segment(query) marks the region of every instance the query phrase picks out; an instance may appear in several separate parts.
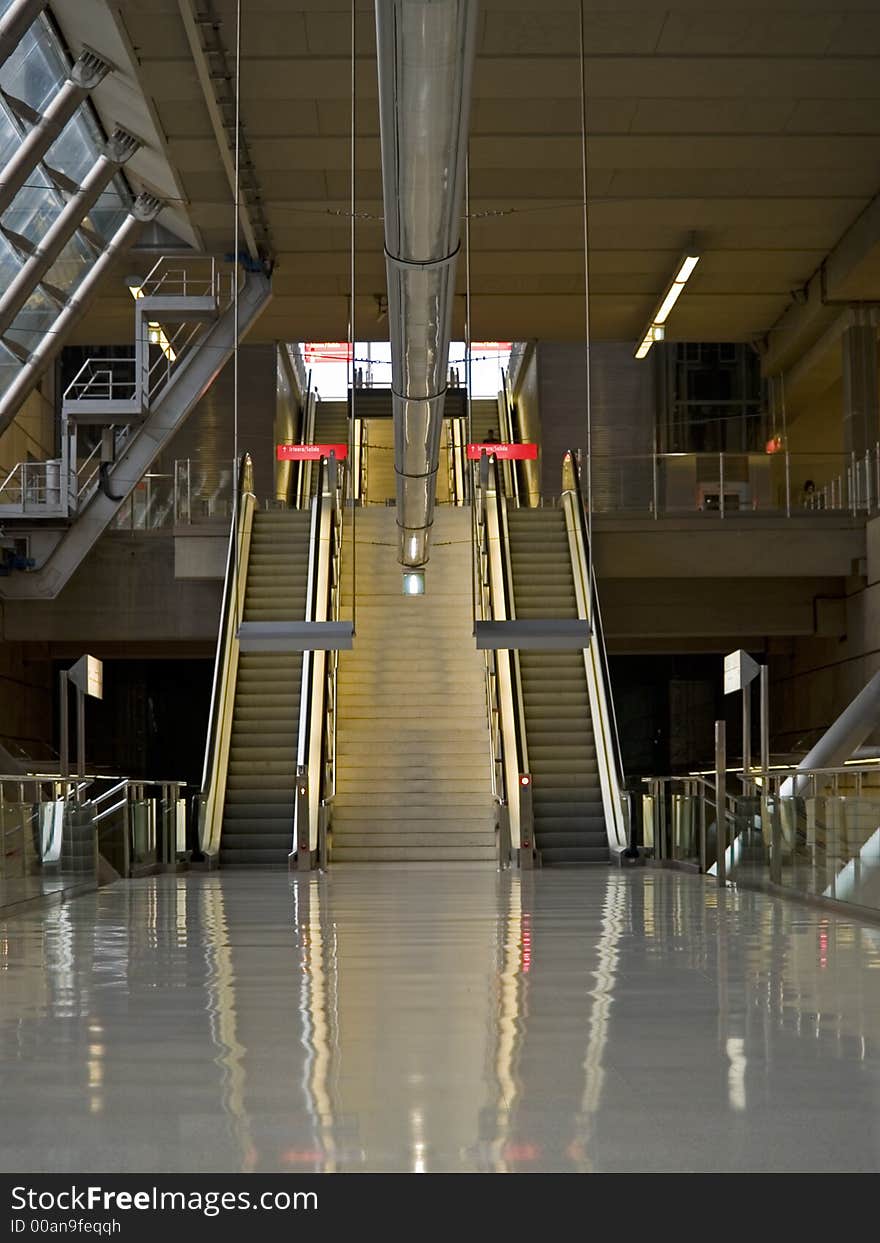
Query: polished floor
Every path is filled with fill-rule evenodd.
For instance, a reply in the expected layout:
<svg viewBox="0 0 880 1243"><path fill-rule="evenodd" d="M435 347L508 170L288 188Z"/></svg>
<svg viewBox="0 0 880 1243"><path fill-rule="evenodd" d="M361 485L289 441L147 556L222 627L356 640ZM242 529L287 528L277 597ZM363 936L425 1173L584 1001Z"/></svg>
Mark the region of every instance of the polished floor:
<svg viewBox="0 0 880 1243"><path fill-rule="evenodd" d="M413 867L338 869L325 879L267 872L155 878L114 886L41 913L29 911L0 925L0 1169L7 1171L689 1171L876 1170L880 1165L880 929L756 893L722 893L696 876L642 869L627 874L605 869L498 875L492 868Z"/></svg>

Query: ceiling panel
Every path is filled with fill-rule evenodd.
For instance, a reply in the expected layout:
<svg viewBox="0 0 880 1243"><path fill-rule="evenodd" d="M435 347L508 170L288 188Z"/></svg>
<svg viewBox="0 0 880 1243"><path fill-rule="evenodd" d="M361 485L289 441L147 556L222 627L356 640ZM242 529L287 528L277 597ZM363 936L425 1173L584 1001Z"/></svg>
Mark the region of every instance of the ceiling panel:
<svg viewBox="0 0 880 1243"><path fill-rule="evenodd" d="M670 320L670 336L748 339L767 332L791 304L791 290L803 285L880 190L880 10L818 0L732 0L723 6L692 0L656 5L643 0L584 0L593 329L599 337L638 336L690 233L696 231L705 258ZM577 0L481 0L470 144L471 268L475 331L492 339L543 336L576 339L583 326L583 256L579 23ZM276 253L276 296L254 336L337 337L346 331L349 269L350 0L247 0L243 33L242 119ZM132 79L167 143L165 156L187 200L188 217L209 246L229 249L233 231L231 194L179 14L178 0L114 0L113 11L137 58ZM375 325L375 295L384 291L374 18L372 0L357 0L357 209L358 313ZM849 295L880 299L880 239L839 283ZM234 0L210 0L229 55L234 43ZM115 295L92 316L96 332L131 310ZM55 0L56 9L74 8L78 0Z"/></svg>

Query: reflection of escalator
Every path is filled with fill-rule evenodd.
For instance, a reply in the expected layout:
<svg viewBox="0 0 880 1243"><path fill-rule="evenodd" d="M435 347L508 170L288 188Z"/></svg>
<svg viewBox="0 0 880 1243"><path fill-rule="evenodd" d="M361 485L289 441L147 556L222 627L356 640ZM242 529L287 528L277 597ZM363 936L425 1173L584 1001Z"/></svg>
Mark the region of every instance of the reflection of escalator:
<svg viewBox="0 0 880 1243"><path fill-rule="evenodd" d="M302 654L240 653L238 663L219 856L222 864L285 864L293 847L294 796L300 709ZM251 622L304 619L309 555L310 513L291 510L255 511L248 559L243 621Z"/></svg>
<svg viewBox="0 0 880 1243"><path fill-rule="evenodd" d="M535 843L545 864L601 862L609 860L608 839L583 651L521 651L519 655L528 761L533 780ZM565 512L561 509L510 509L507 514L515 610L518 619L578 619L578 605Z"/></svg>

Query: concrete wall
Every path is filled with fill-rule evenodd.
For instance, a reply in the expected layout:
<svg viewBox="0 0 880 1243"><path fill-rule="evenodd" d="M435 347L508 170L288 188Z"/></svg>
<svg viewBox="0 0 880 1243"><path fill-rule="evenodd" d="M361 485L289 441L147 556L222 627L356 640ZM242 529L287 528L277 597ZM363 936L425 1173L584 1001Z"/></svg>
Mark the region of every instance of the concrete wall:
<svg viewBox="0 0 880 1243"><path fill-rule="evenodd" d="M231 476L234 440L234 369L231 359L174 438L154 471L170 470L173 459L191 459L193 488L209 492L222 485L227 487ZM243 345L239 352L239 451L251 453L254 463L255 485L259 499L275 496L275 468L274 457L277 392L277 361L275 345Z"/></svg>
<svg viewBox="0 0 880 1243"><path fill-rule="evenodd" d="M53 692L51 664L46 653L30 645L26 647L20 643L0 642L0 743L16 756L21 752L34 758L44 758L48 756L47 746L53 732Z"/></svg>
<svg viewBox="0 0 880 1243"><path fill-rule="evenodd" d="M3 640L53 643L71 651L79 648L99 654L111 644L114 651L136 644L161 645L187 643L186 653L211 654L216 641L221 602L222 582L218 580L180 580L175 577L174 537L169 531L138 533L109 532L99 541L75 576L56 600L43 602L5 602L3 613ZM208 546L214 542L209 534L205 536ZM175 652L169 648L161 653L170 656Z"/></svg>
<svg viewBox="0 0 880 1243"><path fill-rule="evenodd" d="M651 456L654 443L656 400L653 368L634 359L631 342L596 342L591 346L590 359L592 444L594 460L593 485L596 508L614 509L622 499L621 490L625 490L628 507L649 508L652 484ZM547 496L559 495L562 456L568 448L586 450L586 365L584 345L540 340L535 346L537 395L541 426L542 488ZM629 458L623 484L619 467L621 459Z"/></svg>
<svg viewBox="0 0 880 1243"><path fill-rule="evenodd" d="M50 376L37 391L32 392L20 409L13 424L0 437L0 464L6 473L19 462L30 460L40 461L52 458L56 452L54 409L52 398L53 382Z"/></svg>
<svg viewBox="0 0 880 1243"><path fill-rule="evenodd" d="M844 629L839 637L793 638L770 645L774 734L780 745L799 751L811 745L880 668L880 518L868 523L866 574L845 580ZM880 725L879 721L871 741L880 745Z"/></svg>

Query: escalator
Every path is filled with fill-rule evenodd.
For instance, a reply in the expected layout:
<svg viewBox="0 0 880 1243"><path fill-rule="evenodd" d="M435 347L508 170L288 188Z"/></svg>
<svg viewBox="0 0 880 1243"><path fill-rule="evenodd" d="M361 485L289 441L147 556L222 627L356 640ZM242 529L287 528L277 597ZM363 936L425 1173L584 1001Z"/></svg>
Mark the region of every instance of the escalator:
<svg viewBox="0 0 880 1243"><path fill-rule="evenodd" d="M220 865L286 864L292 847L295 780L301 697L302 653L239 653L220 845ZM243 621L303 620L305 615L310 535L309 511L269 510L254 512L245 586Z"/></svg>
<svg viewBox="0 0 880 1243"><path fill-rule="evenodd" d="M310 855L315 855L321 802L331 792L332 772L325 763L326 716L335 700L335 662L309 638L310 626L331 620L338 596L344 470L331 475L325 459L316 464L316 495L302 508L257 508L250 458L242 464L237 519L231 534L216 660L209 730L199 807L200 849L210 864L245 866L286 866L299 841L308 840Z"/></svg>
<svg viewBox="0 0 880 1243"><path fill-rule="evenodd" d="M545 864L608 862L609 850L585 665L582 651L524 651L518 654L529 768L532 775L535 843ZM515 611L518 619L554 618L577 619L578 608L566 520L562 509L508 509L507 518Z"/></svg>
<svg viewBox="0 0 880 1243"><path fill-rule="evenodd" d="M564 866L602 863L627 845L627 817L620 751L610 691L610 679L589 548L589 535L576 460L565 455L559 505L540 508L520 507L517 496L506 495L504 465L492 457L475 471L477 501L474 536L478 557L478 621L493 623L488 672L499 744L492 749L503 776L495 783L506 804L510 827L510 848L527 866L533 847L542 864ZM511 647L504 646L503 635L510 622Z"/></svg>
<svg viewBox="0 0 880 1243"><path fill-rule="evenodd" d="M315 406L313 441L318 444L349 444L349 430L348 401L340 401L318 401ZM314 497L317 486L318 472L315 468L310 471L310 496Z"/></svg>

